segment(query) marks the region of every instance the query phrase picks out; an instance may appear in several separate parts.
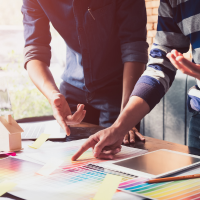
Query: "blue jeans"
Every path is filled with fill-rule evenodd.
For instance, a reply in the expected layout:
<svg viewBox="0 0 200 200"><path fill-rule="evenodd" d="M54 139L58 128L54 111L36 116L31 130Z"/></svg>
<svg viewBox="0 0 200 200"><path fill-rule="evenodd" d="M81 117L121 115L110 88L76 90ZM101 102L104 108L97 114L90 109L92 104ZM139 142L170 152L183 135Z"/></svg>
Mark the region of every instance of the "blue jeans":
<svg viewBox="0 0 200 200"><path fill-rule="evenodd" d="M192 117L190 121L189 131L188 146L191 147L192 147L200 149L200 112L195 112Z"/></svg>
<svg viewBox="0 0 200 200"><path fill-rule="evenodd" d="M112 125L114 123L118 116L120 112L122 95L122 77L116 79L107 85L93 92L86 92L76 87L75 87L64 81L61 83L60 87L60 91L65 97L71 109L72 113L74 113L77 109L77 104L83 104L85 105L86 115L83 121L86 122L99 125L104 127L108 127Z"/></svg>

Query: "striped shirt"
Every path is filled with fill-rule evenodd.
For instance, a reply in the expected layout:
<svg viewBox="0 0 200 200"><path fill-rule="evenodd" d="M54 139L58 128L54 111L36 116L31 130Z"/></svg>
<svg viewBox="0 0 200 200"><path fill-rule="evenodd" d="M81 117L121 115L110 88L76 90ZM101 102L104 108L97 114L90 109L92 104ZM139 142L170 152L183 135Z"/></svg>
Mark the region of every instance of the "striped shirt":
<svg viewBox="0 0 200 200"><path fill-rule="evenodd" d="M170 52L174 49L182 53L186 53L189 49L191 43L192 48L193 62L200 65L200 0L160 0L160 4L158 12L158 20L157 33L155 38L155 42L152 46L149 57L149 61L146 69L143 74L138 81L131 95L132 96L139 96L147 102L151 110L156 105L170 88L174 80L176 73L176 68L172 65L170 61L165 55ZM189 90L188 97L188 105L190 111L200 111L200 81L197 80L197 85L193 87Z"/></svg>

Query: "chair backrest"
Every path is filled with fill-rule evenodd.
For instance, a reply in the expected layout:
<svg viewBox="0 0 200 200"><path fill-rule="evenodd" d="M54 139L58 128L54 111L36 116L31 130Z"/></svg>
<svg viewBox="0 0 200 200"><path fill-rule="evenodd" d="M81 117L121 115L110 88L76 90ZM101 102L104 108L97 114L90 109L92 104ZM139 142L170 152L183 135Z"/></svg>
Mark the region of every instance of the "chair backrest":
<svg viewBox="0 0 200 200"><path fill-rule="evenodd" d="M196 84L195 78L185 75L178 71L175 79L171 87L167 93L159 103L141 122L140 131L143 135L172 142L187 145L188 135L188 131L190 118L192 114L188 111L187 106L187 93L190 88Z"/></svg>

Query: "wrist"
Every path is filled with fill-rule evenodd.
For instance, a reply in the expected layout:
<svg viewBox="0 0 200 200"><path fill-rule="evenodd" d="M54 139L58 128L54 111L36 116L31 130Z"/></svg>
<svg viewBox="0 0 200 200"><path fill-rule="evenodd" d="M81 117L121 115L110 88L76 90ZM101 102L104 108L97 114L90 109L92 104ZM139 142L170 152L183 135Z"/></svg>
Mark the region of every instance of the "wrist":
<svg viewBox="0 0 200 200"><path fill-rule="evenodd" d="M55 96L60 95L62 95L59 90L51 90L49 93L48 97L47 98L50 104L52 105L53 101L55 98Z"/></svg>
<svg viewBox="0 0 200 200"><path fill-rule="evenodd" d="M124 137L129 130L127 130L125 126L120 122L117 120L112 126L113 132L115 132L115 134L116 134L120 137Z"/></svg>

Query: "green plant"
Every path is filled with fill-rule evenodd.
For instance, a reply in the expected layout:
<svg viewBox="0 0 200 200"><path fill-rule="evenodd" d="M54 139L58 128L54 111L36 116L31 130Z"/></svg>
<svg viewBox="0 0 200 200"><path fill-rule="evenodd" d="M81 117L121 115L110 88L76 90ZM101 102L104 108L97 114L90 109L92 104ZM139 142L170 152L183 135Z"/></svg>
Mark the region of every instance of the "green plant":
<svg viewBox="0 0 200 200"><path fill-rule="evenodd" d="M26 71L23 66L22 57L23 56L18 55L17 56L13 50L9 55L10 61L10 63L5 66L1 67L3 70L7 72L6 79L8 89L13 111L14 113L13 115L15 119L19 119L23 118L39 116L52 115L52 110L50 105L48 101L40 92L34 85L28 76L27 72Z"/></svg>

